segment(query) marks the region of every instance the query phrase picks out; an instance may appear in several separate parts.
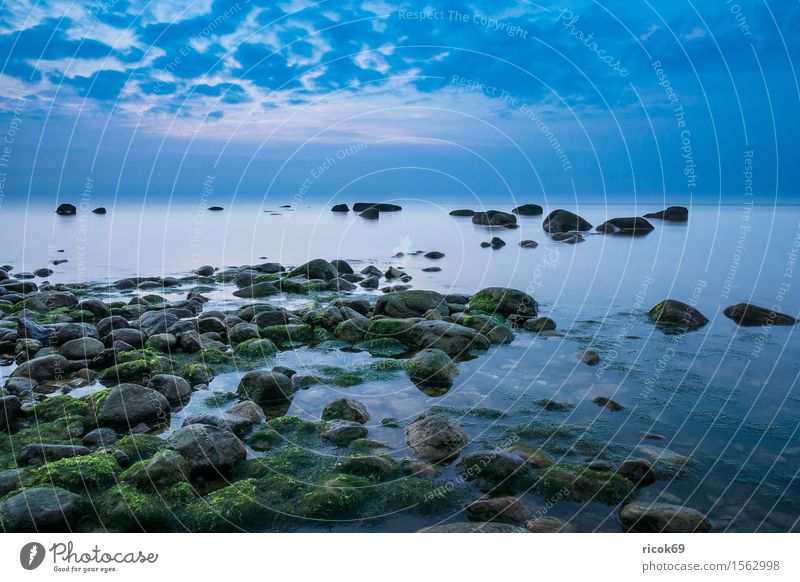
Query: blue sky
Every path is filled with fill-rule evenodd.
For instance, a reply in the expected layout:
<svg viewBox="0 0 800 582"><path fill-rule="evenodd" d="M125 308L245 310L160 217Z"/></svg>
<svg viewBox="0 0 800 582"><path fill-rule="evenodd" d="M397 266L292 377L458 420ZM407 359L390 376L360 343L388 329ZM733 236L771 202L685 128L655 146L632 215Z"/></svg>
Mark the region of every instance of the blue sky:
<svg viewBox="0 0 800 582"><path fill-rule="evenodd" d="M204 0L195 2L90 0L81 2L16 0L0 7L0 129L5 147L0 163L0 194L4 203L78 199L89 190L96 203L109 205L119 199L197 199L212 176L214 202L248 199L279 201L382 198L602 201L747 202L794 201L800 193L797 130L800 126L800 93L795 65L799 54L800 4L794 1L526 2L335 2Z"/></svg>

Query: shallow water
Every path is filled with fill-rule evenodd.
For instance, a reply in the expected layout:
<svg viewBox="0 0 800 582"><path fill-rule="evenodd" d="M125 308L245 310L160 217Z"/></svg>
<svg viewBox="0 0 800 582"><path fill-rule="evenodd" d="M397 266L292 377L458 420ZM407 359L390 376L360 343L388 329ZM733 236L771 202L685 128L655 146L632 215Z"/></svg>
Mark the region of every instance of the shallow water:
<svg viewBox="0 0 800 582"><path fill-rule="evenodd" d="M45 266L50 259L67 258L48 280L61 282L112 280L131 275L177 275L203 264L226 266L275 260L289 266L316 257L348 259L354 267L398 265L414 277L413 288L470 293L490 285L525 289L538 300L541 314L553 317L566 337L543 339L521 330L511 345L492 348L487 355L460 364L456 383L445 395L428 396L412 385L403 373L349 388L320 385L297 393L287 413L318 420L323 406L341 393L357 397L371 410L370 437L390 444L397 458L409 456L402 430L380 426L382 416L395 416L404 424L435 405L457 419L474 440L471 450L515 437L541 446L557 459L573 462L625 459L640 444L660 446L693 459L691 465L674 478L662 479L641 491L643 499L660 495L709 513L717 531L797 531L800 512L800 455L797 333L795 327L739 328L721 313L726 306L747 300L797 316L800 298L793 279L800 238L800 207L693 206L688 224L653 222L657 230L641 238L589 235L585 243L570 245L549 241L541 230L542 217L522 217L519 230L489 229L446 214L458 206L400 202L405 210L370 221L316 207L285 208L235 205L215 214L187 204L167 206L117 206L104 216L57 217L49 208L3 206L0 212L3 227L0 260L23 272ZM667 297L694 303L711 321L703 330L682 335L664 335L647 320L648 308ZM328 352L306 349L278 354L275 363L310 372L323 365L353 367L372 361L366 353ZM613 513L604 505L559 502L548 514L571 519L579 531L620 530ZM337 527L404 531L459 517L447 515L435 519L400 516ZM659 208L585 205L574 209L595 225L610 217L641 215ZM237 305L229 286L213 294L206 310ZM209 388L214 391L235 391L239 373L217 375ZM590 346L601 354L602 364L591 368L577 361L575 351ZM568 412L548 412L535 403L542 398L574 405ZM611 412L591 403L596 396L608 396L623 405L623 411ZM199 391L171 424L177 427L186 413L206 406ZM496 234L509 244L501 250L483 249L478 245ZM445 258L435 261L408 254L417 250L445 252ZM665 436L663 441L641 441L643 431ZM536 249L519 248L522 238L540 242ZM421 269L435 264L443 271L427 274ZM309 301L294 297L294 306Z"/></svg>

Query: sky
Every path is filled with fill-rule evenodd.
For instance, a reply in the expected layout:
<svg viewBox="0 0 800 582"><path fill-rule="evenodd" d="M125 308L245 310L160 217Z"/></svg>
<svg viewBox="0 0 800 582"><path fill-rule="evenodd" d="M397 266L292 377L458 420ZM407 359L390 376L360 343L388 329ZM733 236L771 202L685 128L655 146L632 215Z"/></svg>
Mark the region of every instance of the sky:
<svg viewBox="0 0 800 582"><path fill-rule="evenodd" d="M426 199L433 200L717 203L742 204L798 201L800 194L797 131L800 126L800 88L796 67L800 50L800 2L785 0L562 1L425 2L258 0L137 1L131 0L6 0L0 9L0 204L81 202L107 206L122 201L199 201L224 205L239 201L293 202Z"/></svg>

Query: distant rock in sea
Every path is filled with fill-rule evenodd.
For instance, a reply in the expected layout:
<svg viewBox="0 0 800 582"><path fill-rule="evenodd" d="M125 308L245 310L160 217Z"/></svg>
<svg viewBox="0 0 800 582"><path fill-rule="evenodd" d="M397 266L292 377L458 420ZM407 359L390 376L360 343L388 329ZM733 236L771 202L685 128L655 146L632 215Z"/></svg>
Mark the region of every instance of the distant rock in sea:
<svg viewBox="0 0 800 582"><path fill-rule="evenodd" d="M795 325L796 319L789 315L773 311L770 309L747 303L741 303L725 308L724 314L741 326L782 325Z"/></svg>
<svg viewBox="0 0 800 582"><path fill-rule="evenodd" d="M77 213L77 209L74 205L66 203L62 203L57 207L56 212L59 215L66 216L70 215L74 215Z"/></svg>
<svg viewBox="0 0 800 582"><path fill-rule="evenodd" d="M607 221L596 227L596 231L607 234L632 235L641 235L646 234L654 230L653 225L644 218L638 217L626 217L624 218L615 218Z"/></svg>
<svg viewBox="0 0 800 582"><path fill-rule="evenodd" d="M342 213L346 213L349 212L349 208L347 204L335 204L331 209L332 212Z"/></svg>
<svg viewBox="0 0 800 582"><path fill-rule="evenodd" d="M647 218L659 219L669 221L680 222L684 222L688 220L688 208L680 206L671 206L661 211L645 214L644 217Z"/></svg>
<svg viewBox="0 0 800 582"><path fill-rule="evenodd" d="M107 212L106 208L102 207L99 207L92 210L92 213L97 214L103 215L107 213Z"/></svg>
<svg viewBox="0 0 800 582"><path fill-rule="evenodd" d="M522 216L534 216L543 214L543 209L540 205L532 204L523 204L513 209L512 213Z"/></svg>
<svg viewBox="0 0 800 582"><path fill-rule="evenodd" d="M468 209L457 209L448 213L452 216L461 217L471 217L475 215L475 211Z"/></svg>
<svg viewBox="0 0 800 582"><path fill-rule="evenodd" d="M367 210L375 210L378 212L392 212L401 211L402 207L398 205L386 203L366 203L360 202L353 205L353 210L357 212L363 212Z"/></svg>
<svg viewBox="0 0 800 582"><path fill-rule="evenodd" d="M589 231L593 226L587 221L581 217L567 210L559 209L551 212L544 221L542 226L545 231L551 233L564 233L572 231Z"/></svg>
<svg viewBox="0 0 800 582"><path fill-rule="evenodd" d="M224 208L220 206L212 206L207 209L210 211L217 212L225 210L224 209Z"/></svg>
<svg viewBox="0 0 800 582"><path fill-rule="evenodd" d="M516 226L517 220L516 216L509 213L496 210L487 210L489 211L475 213L472 218L472 223L485 226L502 226L507 227L512 226Z"/></svg>

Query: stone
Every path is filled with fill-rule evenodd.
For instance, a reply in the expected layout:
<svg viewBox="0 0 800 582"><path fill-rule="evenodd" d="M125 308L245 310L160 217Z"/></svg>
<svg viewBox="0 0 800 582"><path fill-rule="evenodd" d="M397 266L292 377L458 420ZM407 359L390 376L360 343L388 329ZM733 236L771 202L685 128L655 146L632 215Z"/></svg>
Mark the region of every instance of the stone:
<svg viewBox="0 0 800 582"><path fill-rule="evenodd" d="M462 429L445 417L439 414L434 413L420 416L405 429L406 442L415 453L427 461L438 462L445 462L451 460L459 455L461 450L469 443L469 437Z"/></svg>
<svg viewBox="0 0 800 582"><path fill-rule="evenodd" d="M559 209L551 212L545 219L543 223L543 229L549 233L563 233L575 231L588 231L593 227L589 222L577 215L567 210Z"/></svg>
<svg viewBox="0 0 800 582"><path fill-rule="evenodd" d="M99 426L127 428L135 426L140 423L152 423L170 419L170 409L169 404L165 396L155 390L135 384L127 384L123 383L111 389L108 395L103 402L97 417Z"/></svg>
<svg viewBox="0 0 800 582"><path fill-rule="evenodd" d="M439 349L431 348L422 350L405 363L405 369L412 381L418 385L450 388L458 371L456 365L447 353Z"/></svg>
<svg viewBox="0 0 800 582"><path fill-rule="evenodd" d="M168 354L172 353L172 351L176 349L178 344L178 338L174 335L170 333L164 333L160 334L156 334L148 338L144 345L149 349Z"/></svg>
<svg viewBox="0 0 800 582"><path fill-rule="evenodd" d="M74 205L67 203L61 203L57 208L55 212L59 215L66 216L76 215L78 209Z"/></svg>
<svg viewBox="0 0 800 582"><path fill-rule="evenodd" d="M585 242L585 238L579 234L570 232L564 233L557 233L552 234L550 238L554 241L558 242L562 242L568 244L575 244Z"/></svg>
<svg viewBox="0 0 800 582"><path fill-rule="evenodd" d="M353 210L356 212L362 212L371 209L377 210L379 212L392 212L401 211L402 207L398 205L387 203L368 203L358 202L353 205Z"/></svg>
<svg viewBox="0 0 800 582"><path fill-rule="evenodd" d="M413 325L407 333L409 341L415 346L421 349L432 348L437 348L452 356L464 355L473 349L489 349L490 343L488 339L474 330L460 325L439 320L426 320Z"/></svg>
<svg viewBox="0 0 800 582"><path fill-rule="evenodd" d="M368 430L361 424L356 422L344 420L335 420L329 422L322 434L324 438L339 446L346 446L355 440L368 436Z"/></svg>
<svg viewBox="0 0 800 582"><path fill-rule="evenodd" d="M79 360L92 359L102 353L105 348L104 344L99 340L92 337L83 337L68 341L61 346L59 350L63 356L71 360Z"/></svg>
<svg viewBox="0 0 800 582"><path fill-rule="evenodd" d="M593 403L601 407L614 412L623 410L623 406L611 399L603 396L599 396L592 399Z"/></svg>
<svg viewBox="0 0 800 582"><path fill-rule="evenodd" d="M539 318L524 320L523 327L526 330L536 332L552 331L556 329L556 322L552 319L548 317L541 317Z"/></svg>
<svg viewBox="0 0 800 582"><path fill-rule="evenodd" d="M20 532L27 532L70 531L82 512L84 501L81 496L61 488L55 487L33 487L10 497L0 505L0 520L7 531Z"/></svg>
<svg viewBox="0 0 800 582"><path fill-rule="evenodd" d="M512 213L522 216L535 216L543 214L543 210L542 206L535 204L529 204L531 203L518 206L512 209Z"/></svg>
<svg viewBox="0 0 800 582"><path fill-rule="evenodd" d="M246 459L247 454L245 446L239 438L231 432L214 426L203 424L192 424L181 428L174 432L167 441L167 446L181 454L188 461L192 474L214 474L227 473L236 465Z"/></svg>
<svg viewBox="0 0 800 582"><path fill-rule="evenodd" d="M156 334L166 333L169 328L180 319L175 315L165 310L147 311L139 317L139 329L149 337Z"/></svg>
<svg viewBox="0 0 800 582"><path fill-rule="evenodd" d="M671 206L661 211L645 214L644 217L647 218L659 219L667 221L682 222L686 222L688 219L688 208L680 206Z"/></svg>
<svg viewBox="0 0 800 582"><path fill-rule="evenodd" d="M366 424L370 420L370 415L365 405L357 400L345 398L341 398L327 404L322 411L322 420L344 420L362 424Z"/></svg>
<svg viewBox="0 0 800 582"><path fill-rule="evenodd" d="M654 230L653 225L644 218L638 217L628 217L624 218L617 218L611 219L603 223L596 227L596 231L607 234L628 235L641 235L646 234Z"/></svg>
<svg viewBox="0 0 800 582"><path fill-rule="evenodd" d="M315 279L329 280L337 278L337 268L329 262L323 259L314 259L290 271L286 276L291 277L303 276L309 279Z"/></svg>
<svg viewBox="0 0 800 582"><path fill-rule="evenodd" d="M332 212L342 213L346 213L349 212L349 208L347 204L335 204L331 209Z"/></svg>
<svg viewBox="0 0 800 582"><path fill-rule="evenodd" d="M35 462L42 463L47 462L49 463L63 459L81 456L89 455L91 451L87 447L79 445L47 444L36 443L24 446L18 453L19 459L22 463L28 463Z"/></svg>
<svg viewBox="0 0 800 582"><path fill-rule="evenodd" d="M164 396L168 401L175 402L179 402L189 398L192 391L190 383L182 377L176 375L166 374L156 374L150 378L148 386Z"/></svg>
<svg viewBox="0 0 800 582"><path fill-rule="evenodd" d="M619 516L621 522L628 531L642 533L706 533L711 531L711 524L703 514L695 510L679 505L664 503L635 501L625 505L620 509Z"/></svg>
<svg viewBox="0 0 800 582"><path fill-rule="evenodd" d="M0 396L0 431L7 431L13 425L21 407L19 398L15 395L7 395L3 396Z"/></svg>
<svg viewBox="0 0 800 582"><path fill-rule="evenodd" d="M774 311L770 309L747 303L741 303L728 307L724 310L724 314L741 326L761 326L784 325L795 325L796 319L792 316Z"/></svg>
<svg viewBox="0 0 800 582"><path fill-rule="evenodd" d="M472 223L485 226L500 226L517 225L517 217L513 214L496 210L489 210L484 212L476 212L472 217Z"/></svg>
<svg viewBox="0 0 800 582"><path fill-rule="evenodd" d="M182 426L186 426L198 424L213 426L233 433L237 435L241 436L248 432L255 423L251 420L243 416L230 414L226 412L202 411L191 414L185 418Z"/></svg>
<svg viewBox="0 0 800 582"><path fill-rule="evenodd" d="M471 217L475 215L475 211L468 209L456 209L449 213L450 216L463 217Z"/></svg>
<svg viewBox="0 0 800 582"><path fill-rule="evenodd" d="M642 487L651 484L656 481L656 474L651 464L647 461L643 459L627 459L619 465L616 472L621 475L627 478L637 486Z"/></svg>
<svg viewBox="0 0 800 582"><path fill-rule="evenodd" d="M444 297L436 291L414 290L408 290L388 294L379 298L374 308L374 314L397 318L406 318L422 316L426 312L431 309L443 315L448 315L449 311Z"/></svg>
<svg viewBox="0 0 800 582"><path fill-rule="evenodd" d="M523 248L534 248L538 247L538 243L536 241L528 239L525 239L520 241L519 246Z"/></svg>
<svg viewBox="0 0 800 582"><path fill-rule="evenodd" d="M276 294L280 292L279 288L274 284L270 282L262 282L236 290L231 294L237 297L250 299L255 298L265 297Z"/></svg>
<svg viewBox="0 0 800 582"><path fill-rule="evenodd" d="M576 354L576 358L583 363L590 366L594 366L600 363L600 355L595 351L591 349L585 349L577 352Z"/></svg>
<svg viewBox="0 0 800 582"><path fill-rule="evenodd" d="M261 403L280 402L284 402L291 399L295 389L290 379L286 376L278 372L263 370L253 370L248 372L241 378L237 390L237 394L242 397Z"/></svg>
<svg viewBox="0 0 800 582"><path fill-rule="evenodd" d="M11 374L12 377L23 377L38 381L58 379L64 377L68 372L70 368L70 362L63 355L57 354L50 354L36 357L21 364Z"/></svg>
<svg viewBox="0 0 800 582"><path fill-rule="evenodd" d="M444 257L445 255L444 253L437 251L431 251L424 254L424 257L430 259L440 259Z"/></svg>
<svg viewBox="0 0 800 582"><path fill-rule="evenodd" d="M490 287L481 290L470 298L469 304L471 309L494 314L495 313L505 316L512 315L520 315L528 317L536 317L538 305L533 297L520 290L502 287Z"/></svg>
<svg viewBox="0 0 800 582"><path fill-rule="evenodd" d="M649 318L656 323L657 327L666 333L681 333L699 329L708 323L708 319L695 308L685 303L676 300L666 299L653 307L649 312Z"/></svg>
<svg viewBox="0 0 800 582"><path fill-rule="evenodd" d="M115 430L109 428L97 428L84 435L81 441L84 446L91 448L104 448L109 447L117 441L119 437Z"/></svg>
<svg viewBox="0 0 800 582"><path fill-rule="evenodd" d="M466 510L467 516L471 521L484 522L492 522L514 524L522 524L530 520L532 516L529 510L524 506L520 500L512 496L504 496L495 498L481 499L477 500L467 505Z"/></svg>
<svg viewBox="0 0 800 582"><path fill-rule="evenodd" d="M100 337L96 327L94 325L86 323L69 323L69 324L61 326L56 333L55 338L55 343L62 345L72 340L87 337L99 339Z"/></svg>
<svg viewBox="0 0 800 582"><path fill-rule="evenodd" d="M171 448L157 452L152 458L132 467L122 475L122 480L136 485L143 489L152 488L161 489L188 480L191 474L191 464L179 453Z"/></svg>
<svg viewBox="0 0 800 582"><path fill-rule="evenodd" d="M439 534L448 533L498 533L502 534L513 533L530 533L529 530L509 524L494 522L456 522L434 526L422 529L419 533L435 533Z"/></svg>
<svg viewBox="0 0 800 582"><path fill-rule="evenodd" d="M231 407L226 411L228 415L238 416L248 420L253 424L259 424L265 421L266 417L262 408L253 401L242 401Z"/></svg>

